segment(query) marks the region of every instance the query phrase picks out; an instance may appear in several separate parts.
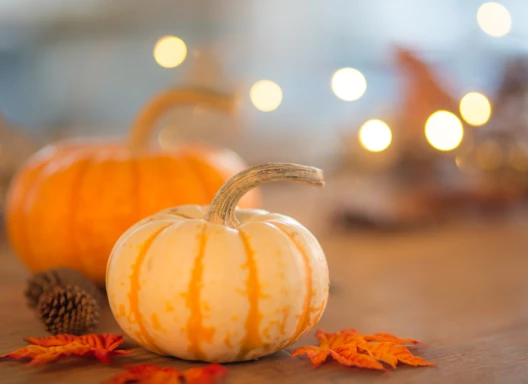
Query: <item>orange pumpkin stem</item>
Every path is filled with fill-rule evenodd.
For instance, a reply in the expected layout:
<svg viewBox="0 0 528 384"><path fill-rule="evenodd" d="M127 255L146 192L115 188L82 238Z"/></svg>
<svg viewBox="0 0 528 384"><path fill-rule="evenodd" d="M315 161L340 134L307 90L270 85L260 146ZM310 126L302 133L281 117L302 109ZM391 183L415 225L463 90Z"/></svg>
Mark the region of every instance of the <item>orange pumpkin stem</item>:
<svg viewBox="0 0 528 384"><path fill-rule="evenodd" d="M230 114L237 109L236 97L222 94L209 90L194 88L177 88L167 90L158 94L143 107L133 123L129 140L129 147L133 150L144 148L148 143L149 136L155 129L158 122L163 115L170 110L176 107L187 105L202 105L211 109Z"/></svg>
<svg viewBox="0 0 528 384"><path fill-rule="evenodd" d="M323 171L317 168L308 166L290 163L269 163L250 168L235 175L222 186L216 194L210 206L206 218L209 222L216 223L232 227L237 227L239 223L235 216L235 212L236 206L241 198L248 192L259 185L270 182L289 181L298 182L318 187L323 187L325 183L323 177Z"/></svg>

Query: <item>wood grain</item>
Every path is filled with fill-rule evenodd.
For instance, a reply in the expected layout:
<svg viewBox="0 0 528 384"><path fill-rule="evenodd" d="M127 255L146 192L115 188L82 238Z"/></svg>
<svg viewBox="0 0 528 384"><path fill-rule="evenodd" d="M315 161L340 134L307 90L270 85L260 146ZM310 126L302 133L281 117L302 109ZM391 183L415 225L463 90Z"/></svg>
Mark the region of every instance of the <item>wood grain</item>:
<svg viewBox="0 0 528 384"><path fill-rule="evenodd" d="M289 354L295 347L314 343L313 332L286 350L255 362L226 365L230 372L228 383L390 383L499 383L503 384L528 382L528 258L528 217L513 222L497 220L489 222L457 224L420 231L393 234L355 233L334 233L317 222L317 215L299 202L298 189L293 196L265 201L268 207L299 219L318 236L328 258L333 286L327 310L318 327L331 331L351 326L363 332L388 332L425 341L429 346L420 348L416 354L439 364L435 367L419 368L401 367L390 374L382 374L347 368L330 363L315 370L304 358L292 358ZM154 363L181 369L198 365L149 353L127 340L127 345L135 349L135 355L117 358L111 366L89 361L71 361L44 367L30 368L18 362L0 362L0 383L74 383L78 384L99 383L113 376L125 364ZM22 297L27 272L2 240L0 248L0 355L25 345L22 337L46 335L26 305ZM106 307L98 332L120 332ZM307 194L302 198L309 201L314 195Z"/></svg>

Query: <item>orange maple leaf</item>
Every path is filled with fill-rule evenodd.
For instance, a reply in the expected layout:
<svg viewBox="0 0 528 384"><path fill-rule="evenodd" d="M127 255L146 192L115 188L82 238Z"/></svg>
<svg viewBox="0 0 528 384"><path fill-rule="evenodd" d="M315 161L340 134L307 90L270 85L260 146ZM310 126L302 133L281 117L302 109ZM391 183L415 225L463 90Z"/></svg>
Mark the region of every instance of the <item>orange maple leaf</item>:
<svg viewBox="0 0 528 384"><path fill-rule="evenodd" d="M143 364L138 366L125 366L126 371L119 374L104 384L108 384L191 384L217 384L222 382L227 375L227 370L219 364L213 364L203 367L193 368L183 371L179 371L169 367L162 368L158 366L154 365Z"/></svg>
<svg viewBox="0 0 528 384"><path fill-rule="evenodd" d="M348 366L353 366L378 370L384 370L384 366L374 358L368 355L358 353L356 346L358 341L361 336L355 329L347 329L334 333L328 333L321 329L316 332L316 336L319 342L319 347L315 346L301 347L293 352L291 356L306 355L315 367L317 367L324 362L330 356L341 364Z"/></svg>
<svg viewBox="0 0 528 384"><path fill-rule="evenodd" d="M62 357L75 356L79 357L94 356L100 361L105 363L109 363L112 356L129 354L131 351L115 349L124 341L122 336L107 334L94 334L79 336L64 334L66 335L60 335L40 338L30 337L23 339L32 345L25 347L1 356L0 359L30 360L30 365L37 365L52 362Z"/></svg>
<svg viewBox="0 0 528 384"><path fill-rule="evenodd" d="M90 347L80 342L76 341L66 346L62 346L44 347L35 345L31 345L17 350L13 352L0 356L0 359L31 360L30 365L38 365L52 362L62 357L73 356L87 356L90 352Z"/></svg>
<svg viewBox="0 0 528 384"><path fill-rule="evenodd" d="M403 344L418 344L418 340L401 338L387 333L379 333L372 335L363 335L354 329L346 329L333 333L329 333L321 329L316 332L316 336L319 342L320 346L307 346L296 349L291 356L305 355L317 369L330 356L336 361L343 365L369 369L385 371L386 369L381 362L385 363L395 369L398 362L413 366L429 366L434 364L412 354Z"/></svg>
<svg viewBox="0 0 528 384"><path fill-rule="evenodd" d="M363 337L366 341L389 342L396 344L424 344L416 340L408 338L400 338L391 334L387 333L375 333L377 334L369 335L364 335Z"/></svg>
<svg viewBox="0 0 528 384"><path fill-rule="evenodd" d="M123 355L130 354L132 351L124 350L116 350L124 341L124 336L104 333L105 334L91 334L78 336L70 334L65 334L40 338L32 337L28 337L23 339L29 343L45 347L58 346L65 346L75 341L79 341L91 347L91 351L94 356L102 362L109 363L111 356L118 355Z"/></svg>
<svg viewBox="0 0 528 384"><path fill-rule="evenodd" d="M376 343L362 343L357 345L357 349L363 353L365 352L381 361L385 362L393 368L396 368L397 363L400 362L413 366L426 366L435 365L432 363L427 361L420 357L414 356L406 347L388 342Z"/></svg>
<svg viewBox="0 0 528 384"><path fill-rule="evenodd" d="M299 355L303 355L307 356L312 363L316 368L327 360L328 356L331 356L332 350L327 347L306 346L296 349L292 354L292 358Z"/></svg>

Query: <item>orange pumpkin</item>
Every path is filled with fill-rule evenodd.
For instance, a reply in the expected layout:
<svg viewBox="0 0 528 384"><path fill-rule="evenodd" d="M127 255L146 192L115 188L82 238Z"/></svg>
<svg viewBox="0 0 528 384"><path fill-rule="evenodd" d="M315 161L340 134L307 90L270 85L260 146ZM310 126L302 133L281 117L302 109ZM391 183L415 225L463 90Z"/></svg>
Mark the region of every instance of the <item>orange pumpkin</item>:
<svg viewBox="0 0 528 384"><path fill-rule="evenodd" d="M30 270L36 272L56 267L69 267L77 269L101 286L104 285L107 259L115 242L123 232L135 222L158 211L175 205L208 203L226 180L247 167L242 159L231 151L198 144L186 144L172 151L149 147L146 143L160 116L173 107L186 104L200 104L225 113L232 113L236 107L234 98L210 92L188 89L168 90L154 98L139 115L132 129L128 142L97 140L66 140L42 149L29 159L13 179L6 198L6 222L9 241L16 252ZM251 208L260 205L259 193L246 195L239 207Z"/></svg>

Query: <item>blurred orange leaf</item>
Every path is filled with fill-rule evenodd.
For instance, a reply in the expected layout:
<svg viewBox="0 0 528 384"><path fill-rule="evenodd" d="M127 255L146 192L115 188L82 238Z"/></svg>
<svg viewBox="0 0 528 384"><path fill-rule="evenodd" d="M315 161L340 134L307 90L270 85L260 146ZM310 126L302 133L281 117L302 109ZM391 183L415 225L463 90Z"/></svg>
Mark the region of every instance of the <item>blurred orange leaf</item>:
<svg viewBox="0 0 528 384"><path fill-rule="evenodd" d="M131 353L131 351L121 350L115 350L124 340L122 336L107 334L92 334L83 336L65 335L60 335L40 338L30 337L23 339L32 345L27 346L1 356L0 359L30 360L30 365L37 365L52 362L62 357L73 357L71 356L83 357L94 356L100 361L106 363L110 362L110 358L115 355L123 355Z"/></svg>
<svg viewBox="0 0 528 384"><path fill-rule="evenodd" d="M119 374L110 380L105 382L105 384L141 384L145 383L154 384L181 384L180 378L181 376L181 372L172 368L163 368L153 365L144 364L137 366L125 366L126 371Z"/></svg>
<svg viewBox="0 0 528 384"><path fill-rule="evenodd" d="M154 365L143 364L138 366L125 366L126 371L119 374L104 384L217 384L222 382L227 375L227 370L222 366L218 364L213 364L203 367L193 368L183 371L179 371L169 367L164 368Z"/></svg>
<svg viewBox="0 0 528 384"><path fill-rule="evenodd" d="M333 333L328 333L321 329L316 332L316 336L319 342L319 346L308 346L299 348L292 353L292 356L305 355L312 363L316 367L320 366L330 356L336 361L343 365L383 371L386 370L382 362L396 369L398 362L413 366L430 366L434 364L412 354L403 344L418 344L418 340L401 338L387 333L379 333L372 335L362 335L354 329L346 329Z"/></svg>
<svg viewBox="0 0 528 384"><path fill-rule="evenodd" d="M226 377L228 372L226 368L219 364L212 364L204 367L192 368L187 370L182 373L183 378L183 382L187 384L214 384L221 383Z"/></svg>

